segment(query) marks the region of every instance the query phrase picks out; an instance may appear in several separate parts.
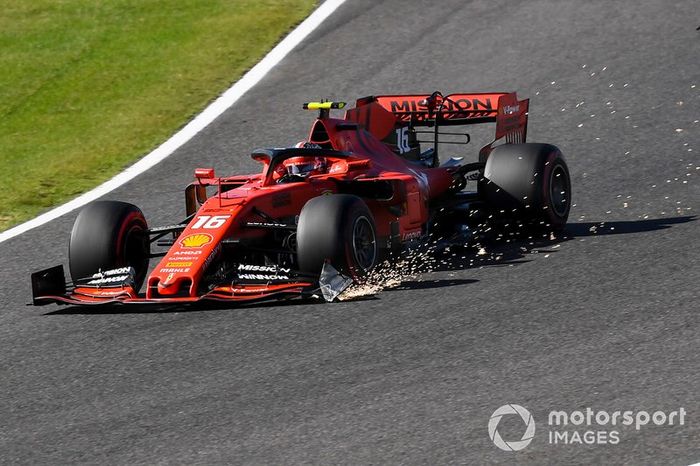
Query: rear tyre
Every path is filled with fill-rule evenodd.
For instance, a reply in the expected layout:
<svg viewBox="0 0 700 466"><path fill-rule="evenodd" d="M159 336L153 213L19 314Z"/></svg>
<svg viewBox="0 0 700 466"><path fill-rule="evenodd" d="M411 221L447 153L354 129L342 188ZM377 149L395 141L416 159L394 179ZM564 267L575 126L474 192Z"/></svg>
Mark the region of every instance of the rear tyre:
<svg viewBox="0 0 700 466"><path fill-rule="evenodd" d="M76 218L71 234L69 249L69 267L73 280L89 277L98 271L130 266L135 269L135 290L139 290L145 278L148 269L149 255L148 227L143 214L139 208L131 204L117 201L98 201L87 205Z"/></svg>
<svg viewBox="0 0 700 466"><path fill-rule="evenodd" d="M356 279L368 274L379 262L379 251L375 223L371 212L365 203L357 196L341 194L320 196L312 199L305 204L300 214L297 233L297 252L300 271L316 274L320 273L326 259L339 271Z"/></svg>
<svg viewBox="0 0 700 466"><path fill-rule="evenodd" d="M566 225L571 205L571 182L567 165L559 149L551 144L506 144L495 148L488 157L484 171L484 180L480 181L479 190L482 197L496 213L521 220L541 230L560 231Z"/></svg>

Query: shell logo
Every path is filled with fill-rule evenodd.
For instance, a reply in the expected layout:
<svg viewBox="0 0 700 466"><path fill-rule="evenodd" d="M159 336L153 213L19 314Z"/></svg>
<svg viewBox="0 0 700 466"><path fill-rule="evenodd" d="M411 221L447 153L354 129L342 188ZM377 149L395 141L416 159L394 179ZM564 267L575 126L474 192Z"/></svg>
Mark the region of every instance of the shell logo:
<svg viewBox="0 0 700 466"><path fill-rule="evenodd" d="M205 245L210 243L213 241L213 237L211 235L202 233L192 234L187 236L180 241L181 245L186 248L200 248Z"/></svg>

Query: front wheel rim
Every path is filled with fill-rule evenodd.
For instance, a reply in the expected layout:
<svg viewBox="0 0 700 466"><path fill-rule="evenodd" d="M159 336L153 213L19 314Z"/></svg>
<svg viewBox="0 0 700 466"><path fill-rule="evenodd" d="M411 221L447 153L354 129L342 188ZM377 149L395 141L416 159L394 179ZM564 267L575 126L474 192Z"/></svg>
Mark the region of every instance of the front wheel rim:
<svg viewBox="0 0 700 466"><path fill-rule="evenodd" d="M373 228L368 218L363 216L357 219L353 227L352 243L354 256L356 264L364 271L370 270L376 261L377 251L376 236Z"/></svg>

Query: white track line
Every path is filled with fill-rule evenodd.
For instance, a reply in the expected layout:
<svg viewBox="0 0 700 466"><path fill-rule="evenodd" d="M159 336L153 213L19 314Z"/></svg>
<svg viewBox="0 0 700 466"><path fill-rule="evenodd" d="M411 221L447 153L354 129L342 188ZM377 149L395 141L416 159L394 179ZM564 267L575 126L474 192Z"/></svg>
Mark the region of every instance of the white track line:
<svg viewBox="0 0 700 466"><path fill-rule="evenodd" d="M275 66L342 4L346 0L327 0L291 32L258 63L238 81L178 132L157 148L121 173L90 191L33 219L0 233L0 243L47 223L105 195L148 170L169 156L217 118L257 83Z"/></svg>

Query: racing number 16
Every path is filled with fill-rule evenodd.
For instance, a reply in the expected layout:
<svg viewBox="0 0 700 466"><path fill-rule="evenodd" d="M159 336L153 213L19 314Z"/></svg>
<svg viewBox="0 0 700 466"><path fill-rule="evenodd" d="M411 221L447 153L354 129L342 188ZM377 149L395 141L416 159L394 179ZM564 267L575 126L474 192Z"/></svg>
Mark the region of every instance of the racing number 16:
<svg viewBox="0 0 700 466"><path fill-rule="evenodd" d="M225 224L226 220L231 216L229 215L221 215L219 216L198 216L196 221L191 228L194 229L204 228L205 229L216 229L220 227Z"/></svg>
<svg viewBox="0 0 700 466"><path fill-rule="evenodd" d="M411 149L409 145L408 131L408 127L402 127L397 129L396 128L397 140L397 147L400 154L404 154L410 151Z"/></svg>

